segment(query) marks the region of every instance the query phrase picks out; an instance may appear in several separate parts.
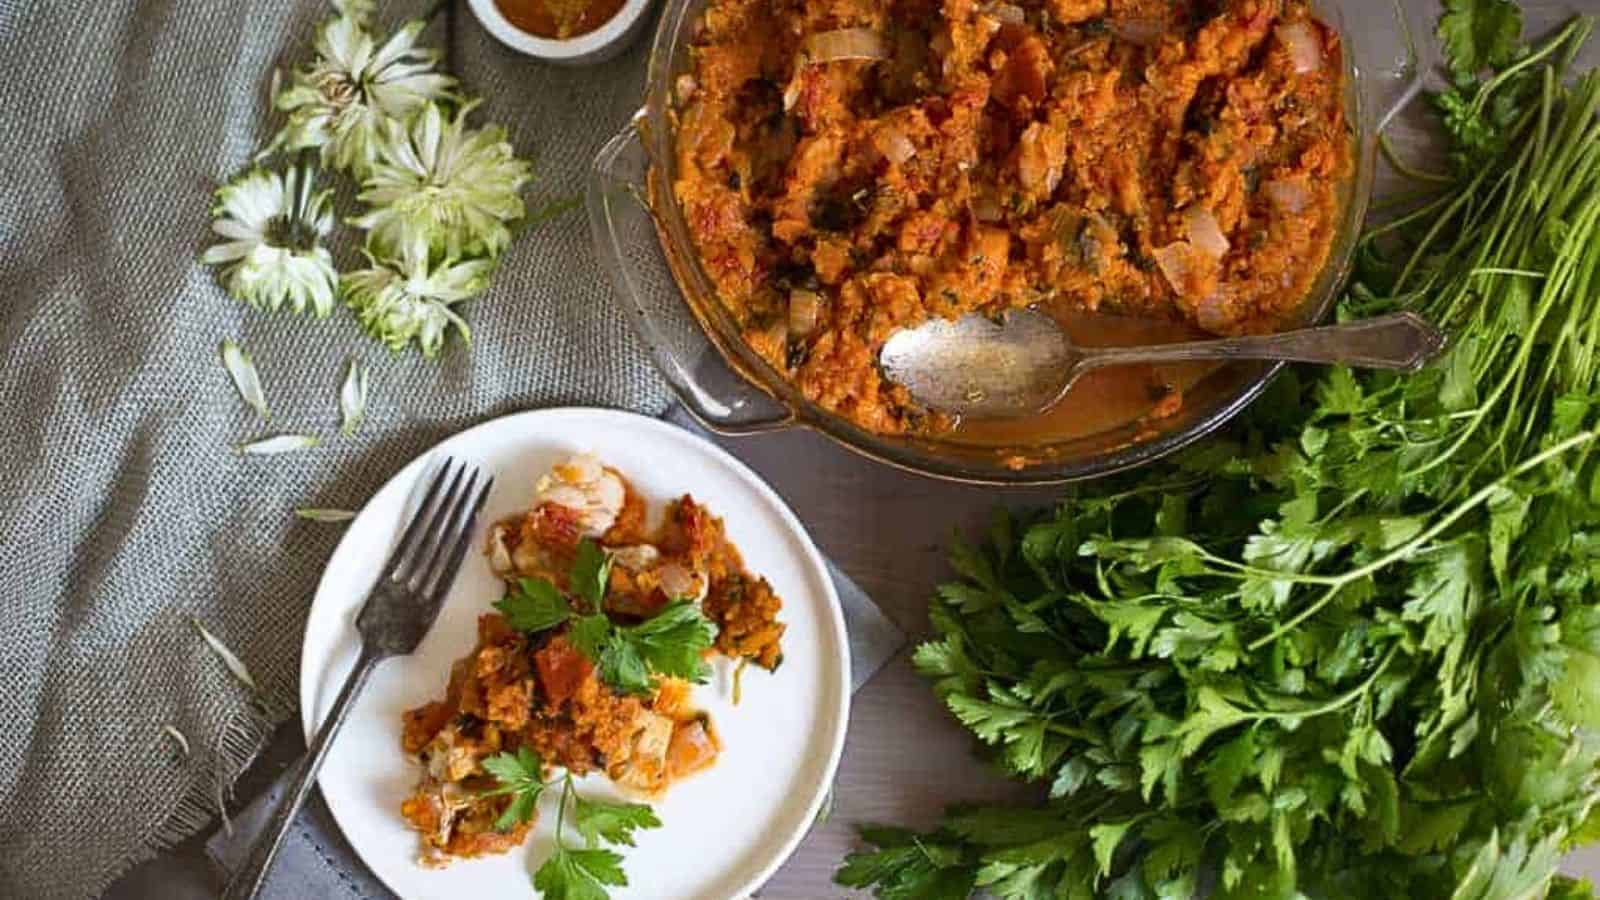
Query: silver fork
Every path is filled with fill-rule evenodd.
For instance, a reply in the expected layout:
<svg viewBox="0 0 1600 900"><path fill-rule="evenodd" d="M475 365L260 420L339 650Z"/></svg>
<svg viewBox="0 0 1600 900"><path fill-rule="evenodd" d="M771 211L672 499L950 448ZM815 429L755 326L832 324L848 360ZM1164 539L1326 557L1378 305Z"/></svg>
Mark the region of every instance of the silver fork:
<svg viewBox="0 0 1600 900"><path fill-rule="evenodd" d="M268 824L253 845L247 861L231 878L223 895L224 900L248 900L259 892L289 827L311 789L327 751L377 664L390 656L412 653L433 623L469 545L473 527L494 481L465 463L456 466L448 457L431 483L423 499L355 620L362 641L358 660L298 766L293 779Z"/></svg>

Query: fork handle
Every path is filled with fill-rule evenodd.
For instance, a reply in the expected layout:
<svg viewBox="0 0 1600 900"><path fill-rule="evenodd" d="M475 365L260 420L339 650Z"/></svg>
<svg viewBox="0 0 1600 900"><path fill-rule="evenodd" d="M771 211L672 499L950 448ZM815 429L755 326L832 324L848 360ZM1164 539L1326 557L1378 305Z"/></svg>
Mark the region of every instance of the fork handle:
<svg viewBox="0 0 1600 900"><path fill-rule="evenodd" d="M347 678L330 712L319 728L305 754L299 762L293 778L273 815L253 844L247 861L231 878L222 896L223 900L249 900L258 894L291 824L315 782L315 778L334 739L344 723L355 699L364 687L375 667L386 656L363 643L357 662Z"/></svg>

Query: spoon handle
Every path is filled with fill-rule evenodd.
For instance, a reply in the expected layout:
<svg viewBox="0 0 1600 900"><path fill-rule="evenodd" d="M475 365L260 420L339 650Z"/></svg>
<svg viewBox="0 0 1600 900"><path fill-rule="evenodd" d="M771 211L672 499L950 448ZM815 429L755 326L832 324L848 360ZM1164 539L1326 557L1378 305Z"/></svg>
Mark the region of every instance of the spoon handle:
<svg viewBox="0 0 1600 900"><path fill-rule="evenodd" d="M1401 312L1363 320L1259 336L1247 336L1176 344L1132 347L1077 348L1082 355L1080 365L1085 369L1134 364L1167 363L1207 360L1270 360L1343 365L1362 368L1416 370L1439 353L1447 341L1443 333L1414 313Z"/></svg>

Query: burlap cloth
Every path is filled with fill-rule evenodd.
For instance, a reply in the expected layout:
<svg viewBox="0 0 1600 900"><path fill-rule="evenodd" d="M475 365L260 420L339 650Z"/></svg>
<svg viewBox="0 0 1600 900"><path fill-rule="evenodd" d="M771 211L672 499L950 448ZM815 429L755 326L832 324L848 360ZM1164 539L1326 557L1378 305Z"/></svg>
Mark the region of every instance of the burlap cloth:
<svg viewBox="0 0 1600 900"><path fill-rule="evenodd" d="M454 342L437 361L389 353L363 335L344 309L323 322L250 310L227 297L196 257L207 243L211 190L242 167L275 126L265 95L271 70L303 60L312 26L329 12L325 3L269 4L231 0L0 0L0 287L0 471L0 898L93 897L130 864L198 830L216 813L219 795L293 704L301 632L311 593L341 528L294 519L294 506L356 507L414 454L469 423L516 409L560 403L600 404L659 412L667 396L595 267L582 214L570 214L514 243L490 292L462 308L476 335L470 351ZM457 11L451 65L537 168L534 200L579 194L588 162L603 140L623 123L641 93L644 47L600 68L548 68L498 46L463 8ZM328 439L320 449L288 456L245 459L231 449L262 432L218 364L217 344L231 335L256 357L277 429L318 432ZM372 369L368 423L352 438L337 437L337 393L345 360L354 353ZM242 657L261 686L256 698L234 681L189 627L195 615ZM382 4L382 22L421 12L423 2ZM184 758L161 732L169 723L188 736L194 751ZM428 32L428 43L444 43L443 19Z"/></svg>

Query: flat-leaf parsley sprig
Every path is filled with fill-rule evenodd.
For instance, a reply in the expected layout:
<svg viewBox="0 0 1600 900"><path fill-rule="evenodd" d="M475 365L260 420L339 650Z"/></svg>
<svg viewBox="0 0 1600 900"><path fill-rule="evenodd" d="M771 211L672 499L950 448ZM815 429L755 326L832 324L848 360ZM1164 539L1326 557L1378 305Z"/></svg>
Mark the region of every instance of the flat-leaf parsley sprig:
<svg viewBox="0 0 1600 900"><path fill-rule="evenodd" d="M616 851L598 846L601 841L624 846L634 846L633 834L635 830L659 827L661 823L648 805L589 800L575 794L572 776L564 776L555 832L555 849L533 876L533 885L546 900L607 900L607 886L623 887L629 883L621 865L624 858ZM565 818L570 797L572 801L573 824L585 840L586 846L580 849L569 848L564 841Z"/></svg>
<svg viewBox="0 0 1600 900"><path fill-rule="evenodd" d="M205 251L203 262L223 266L223 283L229 294L254 306L327 315L341 294L365 331L397 353L414 345L428 358L437 355L452 328L468 339L470 332L455 305L483 293L515 226L532 226L523 192L533 176L530 164L517 155L501 126L471 127L467 120L479 103L463 93L453 77L438 70L442 54L417 43L441 3L426 18L407 21L384 39L374 33L374 5L366 0L335 2L335 15L317 28L312 61L295 68L281 90L274 79L273 107L287 117L252 169L219 189L213 229L228 240ZM313 160L319 157L323 165L354 180L362 209L346 223L367 233L362 243L370 266L339 277L325 243L333 227L332 191L316 189ZM300 160L286 172L272 171L271 156L298 153Z"/></svg>
<svg viewBox="0 0 1600 900"><path fill-rule="evenodd" d="M647 694L654 690L656 676L675 677L703 684L711 672L704 653L714 645L718 629L693 602L680 598L671 601L652 617L634 625L616 625L602 610L611 562L609 555L590 539L584 538L577 548L568 578L570 593L579 601L577 605L549 580L541 578L519 578L495 606L514 628L535 633L571 623L567 635L574 648L598 667L603 681L623 693Z"/></svg>
<svg viewBox="0 0 1600 900"><path fill-rule="evenodd" d="M599 800L578 795L571 773L562 775L553 851L533 876L533 885L546 900L606 900L608 886L627 886L621 853L600 847L601 843L633 848L637 831L658 828L662 823L648 804ZM545 780L543 760L528 747L520 747L513 753L504 751L483 761L483 767L498 783L480 797L508 796L512 798L493 826L502 833L534 821L540 799L554 783ZM566 842L567 813L571 808L571 825L585 841L582 848L570 848Z"/></svg>

